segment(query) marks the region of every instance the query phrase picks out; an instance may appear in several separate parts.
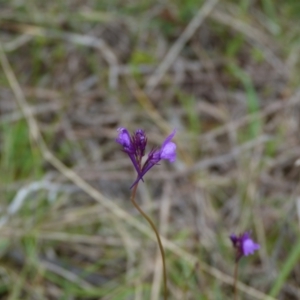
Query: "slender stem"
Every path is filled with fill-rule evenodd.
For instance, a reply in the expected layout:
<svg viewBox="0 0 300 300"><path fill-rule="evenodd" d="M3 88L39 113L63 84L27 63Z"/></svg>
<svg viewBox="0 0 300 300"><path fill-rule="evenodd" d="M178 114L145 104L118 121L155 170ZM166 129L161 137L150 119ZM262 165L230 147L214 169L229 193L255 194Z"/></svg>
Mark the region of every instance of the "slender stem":
<svg viewBox="0 0 300 300"><path fill-rule="evenodd" d="M238 261L235 262L234 277L234 300L237 300L237 287L238 271Z"/></svg>
<svg viewBox="0 0 300 300"><path fill-rule="evenodd" d="M158 232L153 222L150 218L139 206L135 201L136 192L137 190L138 184L138 182L133 188L130 200L132 200L131 201L135 207L140 213L148 222L152 228L155 233L158 243L161 254L163 266L163 272L164 292L164 300L167 300L168 296L167 283L167 279L166 266L164 249Z"/></svg>

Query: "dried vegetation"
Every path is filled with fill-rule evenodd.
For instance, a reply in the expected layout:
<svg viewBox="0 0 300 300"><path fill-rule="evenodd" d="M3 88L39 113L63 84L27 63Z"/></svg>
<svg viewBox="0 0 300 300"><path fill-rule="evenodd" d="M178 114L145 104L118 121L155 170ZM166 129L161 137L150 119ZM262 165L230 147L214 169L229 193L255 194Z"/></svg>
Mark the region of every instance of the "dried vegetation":
<svg viewBox="0 0 300 300"><path fill-rule="evenodd" d="M0 299L112 299L160 299L162 278L159 255L152 232L129 202L129 187L135 178L131 164L115 142L116 130L120 125L130 129L143 128L148 134L149 143L155 147L173 128L177 128L178 161L172 165L163 164L147 174L145 183L139 186L138 201L157 223L166 246L170 293L170 299L232 299L233 254L228 235L250 229L262 247L258 255L245 260L240 271L240 299L300 299L299 238L300 206L299 180L300 136L299 43L299 5L291 0L275 5L272 0L250 1L147 1L45 1L2 1L0 15L0 51L1 63L0 82L0 213Z"/></svg>

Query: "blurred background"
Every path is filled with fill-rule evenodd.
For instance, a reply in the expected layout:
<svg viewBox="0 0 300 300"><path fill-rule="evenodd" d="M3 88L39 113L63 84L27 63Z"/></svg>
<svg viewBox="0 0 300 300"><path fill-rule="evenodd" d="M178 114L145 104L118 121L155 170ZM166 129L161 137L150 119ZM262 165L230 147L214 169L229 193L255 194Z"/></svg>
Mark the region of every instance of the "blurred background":
<svg viewBox="0 0 300 300"><path fill-rule="evenodd" d="M118 127L125 127L132 132L138 128L144 129L148 137L148 151L161 144L165 137L176 127L177 161L172 164L164 162L152 169L138 187L137 202L153 219L165 241L170 299L232 299L232 279L234 267L234 254L228 235L249 230L261 247L260 251L241 262L239 273L239 299L300 299L300 242L299 235L300 201L299 181L300 133L299 55L300 51L300 1L244 0L129 1L122 0L80 1L2 0L0 12L0 178L0 299L80 299L127 300L162 299L162 277L160 257L155 240L147 223L130 203L130 186L136 177L131 162L115 141Z"/></svg>

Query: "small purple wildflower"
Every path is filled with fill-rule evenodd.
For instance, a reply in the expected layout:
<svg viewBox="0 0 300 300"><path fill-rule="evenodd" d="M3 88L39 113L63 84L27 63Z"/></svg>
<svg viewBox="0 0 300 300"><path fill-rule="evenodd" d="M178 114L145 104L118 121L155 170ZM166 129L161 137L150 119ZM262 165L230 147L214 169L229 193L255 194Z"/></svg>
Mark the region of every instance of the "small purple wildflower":
<svg viewBox="0 0 300 300"><path fill-rule="evenodd" d="M237 261L244 256L247 256L254 253L254 252L260 248L260 245L256 243L252 240L250 236L251 236L249 232L244 232L246 233L241 234L238 236L237 236L233 234L230 237L231 240L233 244L233 246L236 250L236 261Z"/></svg>
<svg viewBox="0 0 300 300"><path fill-rule="evenodd" d="M128 154L138 174L137 178L130 188L137 184L139 180L143 180L143 176L155 165L159 163L162 159L172 162L176 161L176 144L171 141L174 136L176 132L175 130L167 137L160 148L161 149L152 149L148 155L147 159L141 167L142 158L145 154L145 151L147 143L147 139L145 134L143 130L138 129L131 137L127 129L123 128L118 129L119 134L118 139L117 137L116 142L122 145L124 152Z"/></svg>
<svg viewBox="0 0 300 300"><path fill-rule="evenodd" d="M128 154L138 174L140 174L140 166L141 160L145 153L145 149L147 141L147 139L143 131L141 130L137 130L133 136L130 136L130 135L127 129L123 128L118 128L119 135L117 139L116 138L116 142L123 146L123 151Z"/></svg>

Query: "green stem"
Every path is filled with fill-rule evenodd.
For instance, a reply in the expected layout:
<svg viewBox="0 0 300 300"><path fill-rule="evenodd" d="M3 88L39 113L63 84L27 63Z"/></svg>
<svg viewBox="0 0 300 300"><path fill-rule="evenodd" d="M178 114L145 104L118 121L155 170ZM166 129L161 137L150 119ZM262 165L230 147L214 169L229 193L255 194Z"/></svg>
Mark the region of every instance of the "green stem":
<svg viewBox="0 0 300 300"><path fill-rule="evenodd" d="M138 183L133 187L133 188L130 200L135 207L140 213L148 222L152 228L155 233L158 243L162 259L163 267L163 272L164 292L164 300L167 300L168 295L167 284L167 278L166 267L164 250L159 234L153 222L150 218L139 206L135 201L136 191L137 191Z"/></svg>
<svg viewBox="0 0 300 300"><path fill-rule="evenodd" d="M238 261L235 262L234 278L234 300L237 300L237 287L238 271Z"/></svg>

